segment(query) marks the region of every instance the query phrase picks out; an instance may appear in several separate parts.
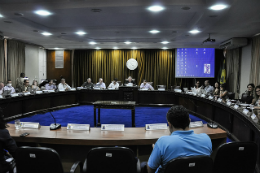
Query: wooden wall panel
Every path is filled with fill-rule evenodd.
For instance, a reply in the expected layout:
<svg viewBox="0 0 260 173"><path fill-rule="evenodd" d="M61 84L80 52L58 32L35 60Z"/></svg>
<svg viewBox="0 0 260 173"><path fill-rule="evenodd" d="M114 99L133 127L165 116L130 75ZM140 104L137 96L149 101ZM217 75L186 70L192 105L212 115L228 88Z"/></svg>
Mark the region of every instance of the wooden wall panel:
<svg viewBox="0 0 260 173"><path fill-rule="evenodd" d="M64 53L64 68L55 68L55 50L47 50L47 78L50 79L57 79L59 84L60 80L60 76L62 76L66 79L66 83L67 83L71 86L72 86L72 82L71 65L71 51L65 50Z"/></svg>

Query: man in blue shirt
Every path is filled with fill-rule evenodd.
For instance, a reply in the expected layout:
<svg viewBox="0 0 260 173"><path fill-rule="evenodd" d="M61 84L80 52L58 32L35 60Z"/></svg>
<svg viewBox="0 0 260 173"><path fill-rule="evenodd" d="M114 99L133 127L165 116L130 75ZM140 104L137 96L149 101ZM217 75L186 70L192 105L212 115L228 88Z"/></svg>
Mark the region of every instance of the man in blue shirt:
<svg viewBox="0 0 260 173"><path fill-rule="evenodd" d="M160 173L164 172L165 166L170 160L180 157L190 156L205 155L210 155L212 151L212 145L211 140L208 135L203 133L201 134L195 134L194 131L189 129L190 120L188 110L182 106L174 106L170 108L167 114L167 120L169 125L169 129L171 134L170 136L164 136L160 137L153 147L153 150L148 161L147 168L148 173ZM144 167L145 163L142 163L142 169L144 173L146 170Z"/></svg>

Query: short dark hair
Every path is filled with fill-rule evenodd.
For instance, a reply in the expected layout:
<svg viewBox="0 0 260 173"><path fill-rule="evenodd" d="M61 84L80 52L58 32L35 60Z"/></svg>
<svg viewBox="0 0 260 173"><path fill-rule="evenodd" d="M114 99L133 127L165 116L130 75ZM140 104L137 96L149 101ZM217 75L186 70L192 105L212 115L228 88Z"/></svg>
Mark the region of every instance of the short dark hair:
<svg viewBox="0 0 260 173"><path fill-rule="evenodd" d="M25 82L30 80L27 79L26 80L25 78L24 83L27 83Z"/></svg>
<svg viewBox="0 0 260 173"><path fill-rule="evenodd" d="M11 79L8 79L7 82L12 81Z"/></svg>
<svg viewBox="0 0 260 173"><path fill-rule="evenodd" d="M209 80L205 80L205 83L207 81L210 85L210 81Z"/></svg>
<svg viewBox="0 0 260 173"><path fill-rule="evenodd" d="M255 88L255 85L252 83L251 83L247 85L247 87L250 86L252 86L252 88Z"/></svg>
<svg viewBox="0 0 260 173"><path fill-rule="evenodd" d="M143 82L146 82L146 79L143 79Z"/></svg>
<svg viewBox="0 0 260 173"><path fill-rule="evenodd" d="M219 86L223 88L223 90L226 90L226 84L222 84Z"/></svg>
<svg viewBox="0 0 260 173"><path fill-rule="evenodd" d="M22 76L26 74L24 73L20 73L20 77L24 77Z"/></svg>
<svg viewBox="0 0 260 173"><path fill-rule="evenodd" d="M189 126L190 122L189 113L187 109L181 105L174 105L176 106L172 106L167 113L167 121L170 122L171 125L175 128L180 128L184 130L185 128Z"/></svg>
<svg viewBox="0 0 260 173"><path fill-rule="evenodd" d="M119 79L115 78L114 77L114 81L117 81Z"/></svg>

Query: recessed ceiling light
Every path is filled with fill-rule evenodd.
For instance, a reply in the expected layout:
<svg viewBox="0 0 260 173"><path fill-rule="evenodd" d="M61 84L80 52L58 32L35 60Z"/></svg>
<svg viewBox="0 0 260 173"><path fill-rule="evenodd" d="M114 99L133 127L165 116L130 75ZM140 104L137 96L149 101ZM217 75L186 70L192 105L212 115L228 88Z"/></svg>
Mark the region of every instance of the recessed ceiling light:
<svg viewBox="0 0 260 173"><path fill-rule="evenodd" d="M164 41L160 43L164 44L168 44L170 42L166 41Z"/></svg>
<svg viewBox="0 0 260 173"><path fill-rule="evenodd" d="M148 32L151 32L149 33L156 34L160 32L161 31L156 30L152 30Z"/></svg>
<svg viewBox="0 0 260 173"><path fill-rule="evenodd" d="M89 44L94 45L98 43L91 41L93 42L89 42Z"/></svg>
<svg viewBox="0 0 260 173"><path fill-rule="evenodd" d="M200 32L200 31L195 29L195 30L188 31L191 32L189 33L196 34Z"/></svg>
<svg viewBox="0 0 260 173"><path fill-rule="evenodd" d="M132 47L132 49L138 49L136 47Z"/></svg>
<svg viewBox="0 0 260 173"><path fill-rule="evenodd" d="M214 5L209 8L212 10L222 10L228 7L226 6L228 5L219 4L218 5Z"/></svg>
<svg viewBox="0 0 260 173"><path fill-rule="evenodd" d="M2 16L4 15L0 14L0 18L4 17Z"/></svg>
<svg viewBox="0 0 260 173"><path fill-rule="evenodd" d="M62 48L53 48L56 50L60 49Z"/></svg>
<svg viewBox="0 0 260 173"><path fill-rule="evenodd" d="M53 34L47 32L43 32L42 35L49 36Z"/></svg>
<svg viewBox="0 0 260 173"><path fill-rule="evenodd" d="M100 49L102 49L98 47L94 48L98 50Z"/></svg>
<svg viewBox="0 0 260 173"><path fill-rule="evenodd" d="M86 33L82 31L78 31L77 33L76 31L76 34L81 35L85 35Z"/></svg>
<svg viewBox="0 0 260 173"><path fill-rule="evenodd" d="M118 49L118 47L113 47L113 49Z"/></svg>
<svg viewBox="0 0 260 173"><path fill-rule="evenodd" d="M127 41L123 43L127 44L131 44L131 42L129 41Z"/></svg>
<svg viewBox="0 0 260 173"><path fill-rule="evenodd" d="M156 6L152 6L148 7L148 11L149 10L153 12L158 12L164 10L164 7L155 5Z"/></svg>
<svg viewBox="0 0 260 173"><path fill-rule="evenodd" d="M161 48L164 50L169 49L166 47Z"/></svg>
<svg viewBox="0 0 260 173"><path fill-rule="evenodd" d="M34 12L37 14L43 16L48 16L52 14L53 13L48 12L50 11L43 10L39 10Z"/></svg>

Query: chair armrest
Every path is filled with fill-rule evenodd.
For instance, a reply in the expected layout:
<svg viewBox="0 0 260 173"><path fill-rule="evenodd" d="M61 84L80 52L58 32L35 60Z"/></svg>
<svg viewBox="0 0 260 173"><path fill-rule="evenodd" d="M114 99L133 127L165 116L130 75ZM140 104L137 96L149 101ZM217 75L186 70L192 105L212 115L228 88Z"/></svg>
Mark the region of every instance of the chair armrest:
<svg viewBox="0 0 260 173"><path fill-rule="evenodd" d="M137 163L137 173L141 173L141 169L140 160L138 158Z"/></svg>
<svg viewBox="0 0 260 173"><path fill-rule="evenodd" d="M76 162L72 165L72 166L70 170L70 173L74 173L78 166L80 167L80 173L84 172L83 171L83 163L79 161L78 161Z"/></svg>
<svg viewBox="0 0 260 173"><path fill-rule="evenodd" d="M87 159L85 159L83 166L83 173L87 173Z"/></svg>

